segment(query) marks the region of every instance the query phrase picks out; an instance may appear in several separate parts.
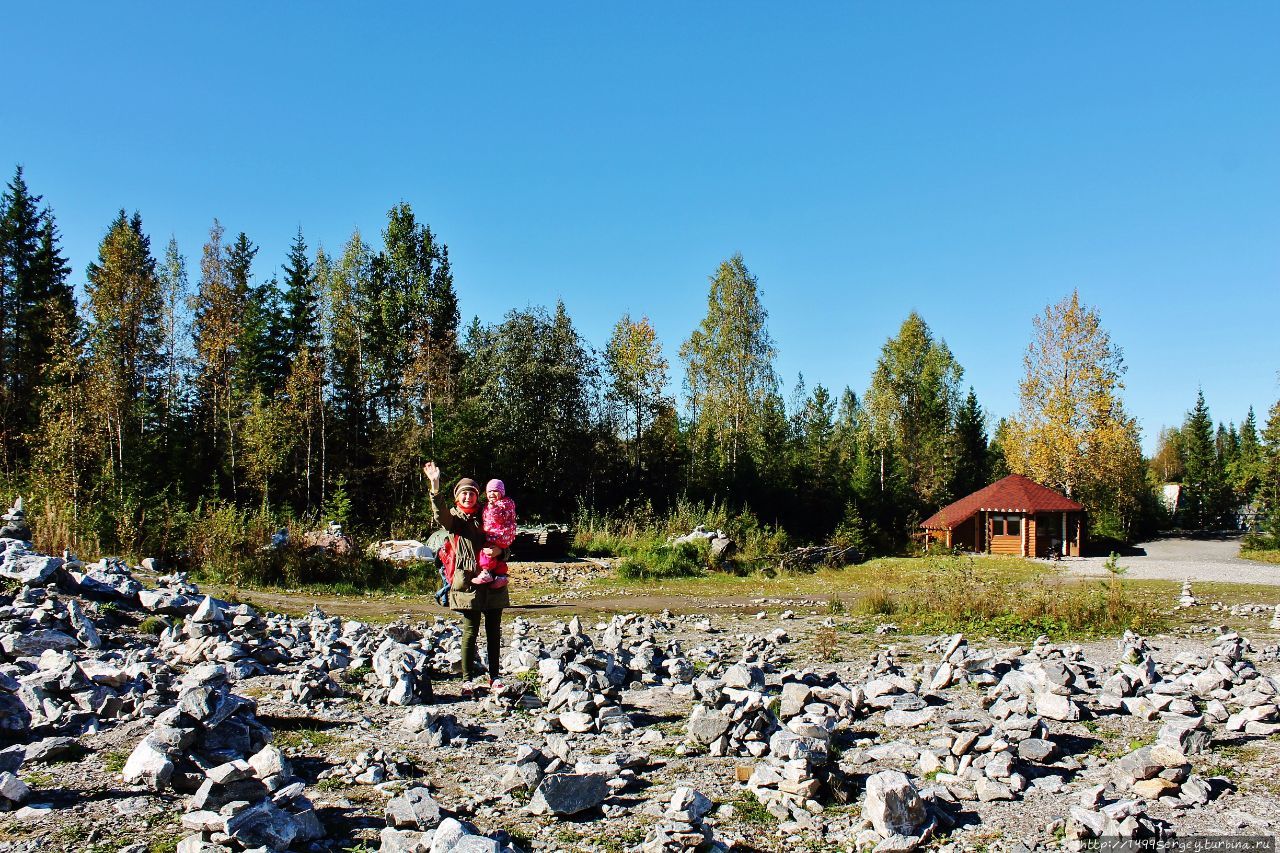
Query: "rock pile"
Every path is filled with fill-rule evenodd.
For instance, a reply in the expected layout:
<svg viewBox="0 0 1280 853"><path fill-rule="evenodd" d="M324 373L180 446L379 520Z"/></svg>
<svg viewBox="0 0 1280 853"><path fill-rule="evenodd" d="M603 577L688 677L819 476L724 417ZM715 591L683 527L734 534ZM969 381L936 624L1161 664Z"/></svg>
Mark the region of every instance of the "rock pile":
<svg viewBox="0 0 1280 853"><path fill-rule="evenodd" d="M565 629L565 633L538 663L542 700L550 717L547 722L553 727L573 733L605 733L620 735L633 730L632 722L620 704L621 689L629 677L629 669L619 664L615 654L596 650L590 637L582 629L580 621L576 616Z"/></svg>
<svg viewBox="0 0 1280 853"><path fill-rule="evenodd" d="M0 539L12 539L26 542L32 538L32 532L25 519L25 512L23 499L20 495L0 519L5 523L0 526Z"/></svg>
<svg viewBox="0 0 1280 853"><path fill-rule="evenodd" d="M47 583L62 569L64 562L61 558L40 554L32 550L31 544L23 539L7 537L0 539L0 577L12 581L16 581L25 585L35 585Z"/></svg>
<svg viewBox="0 0 1280 853"><path fill-rule="evenodd" d="M366 749L344 764L323 771L317 775L317 780L332 779L346 784L379 785L383 782L416 778L421 774L408 757L402 754L392 754L380 749Z"/></svg>
<svg viewBox="0 0 1280 853"><path fill-rule="evenodd" d="M401 722L400 729L414 735L415 739L431 747L453 746L461 747L466 745L467 739L455 716L451 714L439 714L425 706L416 706L409 711Z"/></svg>
<svg viewBox="0 0 1280 853"><path fill-rule="evenodd" d="M1199 606L1200 601L1192 594L1191 581L1188 579L1183 582L1180 593L1178 603L1178 608L1183 609Z"/></svg>
<svg viewBox="0 0 1280 853"><path fill-rule="evenodd" d="M270 744L271 732L257 720L253 701L229 692L226 669L209 666L184 676L177 705L157 714L153 729L134 749L121 772L126 784L140 784L159 792L168 788L191 794L182 827L196 833L185 840L183 850L215 850L221 847L284 849L297 842L321 838L324 833L311 803L304 795L304 784L294 779L287 759L280 750Z"/></svg>
<svg viewBox="0 0 1280 853"><path fill-rule="evenodd" d="M390 825L381 832L379 850L383 853L458 853L521 853L521 848L508 841L480 835L475 828L452 817L446 817L433 827L419 830L394 828ZM404 813L411 805L397 805L398 813ZM403 800L421 789L413 789L397 800ZM393 819L388 805L388 822Z"/></svg>
<svg viewBox="0 0 1280 853"><path fill-rule="evenodd" d="M702 851L706 853L726 853L730 848L716 837L714 827L706 822L707 817L714 807L714 803L700 792L691 787L677 787L670 800L658 814L658 823L649 831L639 849L641 853L679 853L683 851Z"/></svg>
<svg viewBox="0 0 1280 853"><path fill-rule="evenodd" d="M372 660L372 668L377 680L377 686L367 691L364 697L366 701L403 706L430 702L433 696L429 652L421 647L421 638L416 645L408 645L388 635L375 650Z"/></svg>
<svg viewBox="0 0 1280 853"><path fill-rule="evenodd" d="M1071 850L1087 849L1087 841L1104 837L1127 840L1162 839L1170 837L1168 825L1149 816L1141 800L1123 799L1105 803L1100 788L1091 788L1081 793L1081 805L1070 807L1069 818L1066 823L1066 847Z"/></svg>
<svg viewBox="0 0 1280 853"><path fill-rule="evenodd" d="M1163 740L1152 745L1141 747L1116 760L1111 768L1114 784L1117 790L1131 793L1145 800L1164 800L1176 805L1173 800L1181 800L1186 806L1207 804L1212 794L1211 786L1202 778L1191 774L1191 763L1178 747ZM1161 734L1162 738L1168 737L1165 730Z"/></svg>
<svg viewBox="0 0 1280 853"><path fill-rule="evenodd" d="M713 756L739 755L760 758L770 751L770 738L780 727L778 719L768 706L768 698L764 692L765 682L764 672L757 667L738 664L728 669L723 679L703 678L694 680L694 689L699 702L693 706L687 725L688 740L696 744L705 745Z"/></svg>

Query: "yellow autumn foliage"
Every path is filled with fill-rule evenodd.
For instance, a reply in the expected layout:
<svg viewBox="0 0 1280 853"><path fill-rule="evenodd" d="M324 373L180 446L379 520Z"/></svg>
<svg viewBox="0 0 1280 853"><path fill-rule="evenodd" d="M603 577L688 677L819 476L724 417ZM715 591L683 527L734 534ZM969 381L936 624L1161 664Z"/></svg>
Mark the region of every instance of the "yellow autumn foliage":
<svg viewBox="0 0 1280 853"><path fill-rule="evenodd" d="M1020 384L1020 409L1009 422L1003 446L1009 470L1061 491L1093 511L1112 510L1122 519L1130 519L1138 507L1144 476L1138 423L1126 414L1120 395L1125 367L1121 352L1101 325L1097 309L1081 304L1078 292L1051 306L1033 320L1033 337L1024 356L1025 375Z"/></svg>

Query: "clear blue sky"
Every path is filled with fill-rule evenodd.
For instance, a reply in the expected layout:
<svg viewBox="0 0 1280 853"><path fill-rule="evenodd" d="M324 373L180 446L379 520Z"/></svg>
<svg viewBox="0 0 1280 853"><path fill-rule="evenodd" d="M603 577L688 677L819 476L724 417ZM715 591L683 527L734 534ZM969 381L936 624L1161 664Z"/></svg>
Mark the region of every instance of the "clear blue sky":
<svg viewBox="0 0 1280 853"><path fill-rule="evenodd" d="M622 312L651 317L671 359L674 390L683 374L675 351L704 314L707 277L722 259L740 250L762 286L782 378L864 391L880 347L913 308L951 345L983 403L995 417L1013 412L1032 315L1077 287L1126 352L1128 408L1141 419L1148 451L1160 426L1179 423L1201 384L1215 418L1238 422L1252 403L1262 417L1280 393L1280 3L668 3L370 4L366 11L347 3L108 4L8 3L0 27L8 91L0 103L0 171L23 163L30 186L54 207L77 282L117 208L139 209L157 252L175 234L194 271L212 217L260 244L259 273L277 271L299 224L309 242L337 251L356 226L375 239L391 204L407 200L449 245L464 317L493 321L511 308L563 300L580 331L599 347Z"/></svg>

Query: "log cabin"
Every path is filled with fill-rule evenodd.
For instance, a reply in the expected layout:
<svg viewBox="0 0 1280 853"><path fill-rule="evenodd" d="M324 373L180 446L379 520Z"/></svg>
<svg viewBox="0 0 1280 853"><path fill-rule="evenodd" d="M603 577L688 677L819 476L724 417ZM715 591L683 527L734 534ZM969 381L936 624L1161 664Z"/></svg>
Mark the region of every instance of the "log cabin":
<svg viewBox="0 0 1280 853"><path fill-rule="evenodd" d="M920 525L924 542L967 551L1027 557L1046 557L1055 552L1063 556L1082 556L1086 529L1086 514L1083 506L1059 493L1020 475L1010 475L941 509Z"/></svg>

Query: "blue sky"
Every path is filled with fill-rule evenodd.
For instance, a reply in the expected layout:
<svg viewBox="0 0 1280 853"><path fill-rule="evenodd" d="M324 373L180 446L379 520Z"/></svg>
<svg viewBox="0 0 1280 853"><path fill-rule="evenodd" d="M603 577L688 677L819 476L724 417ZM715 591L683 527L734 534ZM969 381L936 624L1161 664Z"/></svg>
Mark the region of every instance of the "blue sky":
<svg viewBox="0 0 1280 853"><path fill-rule="evenodd" d="M1179 423L1201 385L1216 419L1238 421L1253 404L1261 417L1280 394L1280 49L1280 6L1274 3L584 4L380 4L371 11L336 3L229 3L196 9L186 4L10 4L0 27L11 94L0 103L0 170L23 164L30 187L54 207L77 282L117 208L138 209L158 251L175 234L194 271L212 217L259 243L258 272L276 272L298 225L310 243L338 250L355 227L375 238L391 205L404 199L449 244L464 318L499 319L508 309L563 300L580 331L599 347L622 312L649 315L664 342L677 390L682 373L676 351L704 314L708 274L737 250L760 280L783 379L864 391L880 347L914 309L955 352L984 405L996 417L1013 412L1033 315L1077 287L1127 354L1126 404L1142 421L1148 451L1160 426Z"/></svg>

